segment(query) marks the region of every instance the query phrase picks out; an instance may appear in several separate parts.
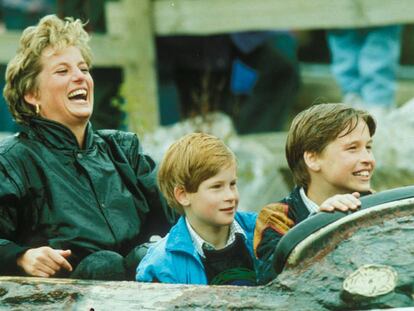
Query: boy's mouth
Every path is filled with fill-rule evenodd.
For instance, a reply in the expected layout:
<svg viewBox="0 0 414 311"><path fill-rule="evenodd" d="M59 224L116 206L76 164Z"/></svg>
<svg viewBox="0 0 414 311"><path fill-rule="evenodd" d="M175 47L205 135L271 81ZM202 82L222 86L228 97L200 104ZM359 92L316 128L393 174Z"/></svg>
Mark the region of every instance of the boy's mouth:
<svg viewBox="0 0 414 311"><path fill-rule="evenodd" d="M229 208L224 208L220 209L220 211L225 212L230 212L234 210L236 208L234 207L227 207Z"/></svg>
<svg viewBox="0 0 414 311"><path fill-rule="evenodd" d="M353 175L356 176L360 176L365 178L369 178L371 174L371 171L369 170L359 170L361 171L354 172Z"/></svg>

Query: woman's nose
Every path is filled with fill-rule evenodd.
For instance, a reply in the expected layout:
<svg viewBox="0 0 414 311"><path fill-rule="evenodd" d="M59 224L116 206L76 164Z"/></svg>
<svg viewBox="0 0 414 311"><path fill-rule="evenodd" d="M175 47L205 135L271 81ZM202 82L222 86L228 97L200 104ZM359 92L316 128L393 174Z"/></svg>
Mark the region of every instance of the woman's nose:
<svg viewBox="0 0 414 311"><path fill-rule="evenodd" d="M85 75L83 71L81 69L77 68L76 67L73 71L72 78L75 81L77 81L85 79Z"/></svg>

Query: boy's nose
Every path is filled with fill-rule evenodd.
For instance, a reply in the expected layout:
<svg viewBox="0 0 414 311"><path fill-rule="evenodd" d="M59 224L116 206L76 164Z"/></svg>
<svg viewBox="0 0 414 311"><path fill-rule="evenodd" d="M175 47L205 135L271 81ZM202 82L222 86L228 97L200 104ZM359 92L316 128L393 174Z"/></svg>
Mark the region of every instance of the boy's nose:
<svg viewBox="0 0 414 311"><path fill-rule="evenodd" d="M234 200L238 200L239 196L239 194L237 188L229 188L226 192L226 200L229 200L233 201Z"/></svg>
<svg viewBox="0 0 414 311"><path fill-rule="evenodd" d="M373 154L371 150L364 149L363 154L361 158L362 158L362 162L367 162L372 163L374 162L375 164L375 159Z"/></svg>

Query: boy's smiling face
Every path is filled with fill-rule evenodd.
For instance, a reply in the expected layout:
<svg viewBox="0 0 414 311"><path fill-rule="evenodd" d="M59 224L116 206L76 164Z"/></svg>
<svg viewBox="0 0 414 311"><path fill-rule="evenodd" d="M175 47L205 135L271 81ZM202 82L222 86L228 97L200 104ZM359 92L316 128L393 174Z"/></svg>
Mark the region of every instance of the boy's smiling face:
<svg viewBox="0 0 414 311"><path fill-rule="evenodd" d="M199 186L197 192L193 193L187 193L188 206L184 207L186 216L195 230L205 227L216 228L230 225L233 222L239 200L239 195L236 183L237 177L236 164L231 164L230 166L224 167L214 176L203 181Z"/></svg>
<svg viewBox="0 0 414 311"><path fill-rule="evenodd" d="M340 133L336 139L328 144L320 154L315 155L316 158L315 163L317 170L312 174L311 181L312 186L316 191L320 191L327 197L337 194L371 191L371 179L375 166L375 160L372 151L372 139L370 135L369 129L365 121L360 119L357 125L353 131L347 134L347 129Z"/></svg>

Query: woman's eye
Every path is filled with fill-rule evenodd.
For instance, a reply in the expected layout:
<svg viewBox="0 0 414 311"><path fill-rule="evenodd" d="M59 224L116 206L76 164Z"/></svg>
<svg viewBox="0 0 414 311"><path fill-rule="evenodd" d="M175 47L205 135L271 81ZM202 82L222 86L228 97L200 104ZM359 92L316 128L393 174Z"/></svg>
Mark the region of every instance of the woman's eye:
<svg viewBox="0 0 414 311"><path fill-rule="evenodd" d="M65 69L60 69L56 71L56 73L61 74L63 74L67 72L67 70Z"/></svg>
<svg viewBox="0 0 414 311"><path fill-rule="evenodd" d="M89 72L89 68L81 68L80 70L84 73L88 73Z"/></svg>

